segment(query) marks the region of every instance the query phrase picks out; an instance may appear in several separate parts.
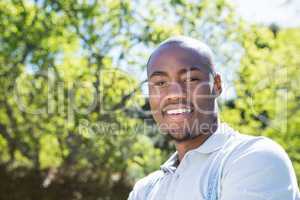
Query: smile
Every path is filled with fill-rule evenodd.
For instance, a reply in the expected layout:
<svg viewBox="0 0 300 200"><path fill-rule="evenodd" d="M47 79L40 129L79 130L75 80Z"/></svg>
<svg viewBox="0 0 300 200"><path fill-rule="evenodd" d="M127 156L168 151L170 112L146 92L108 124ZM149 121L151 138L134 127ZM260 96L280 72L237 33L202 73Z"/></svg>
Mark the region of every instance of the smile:
<svg viewBox="0 0 300 200"><path fill-rule="evenodd" d="M187 113L191 113L192 111L192 109L188 108L179 108L177 109L171 109L166 111L166 114L171 115L183 114Z"/></svg>

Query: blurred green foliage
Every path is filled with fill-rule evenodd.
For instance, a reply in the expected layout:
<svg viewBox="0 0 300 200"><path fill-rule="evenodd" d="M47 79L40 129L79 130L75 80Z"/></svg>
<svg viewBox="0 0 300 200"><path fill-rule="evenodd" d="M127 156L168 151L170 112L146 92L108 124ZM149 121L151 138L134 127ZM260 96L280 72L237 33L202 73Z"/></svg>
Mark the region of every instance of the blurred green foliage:
<svg viewBox="0 0 300 200"><path fill-rule="evenodd" d="M300 173L300 150L299 146L300 142L300 94L299 90L300 78L300 60L298 53L300 47L300 43L298 39L300 35L300 29L275 30L271 28L257 27L245 27L243 30L245 31L240 41L245 51L238 72L238 77L235 82L235 86L237 95L234 100L226 102L221 113L224 120L242 132L255 135L263 135L273 139L282 145L292 159L299 183Z"/></svg>
<svg viewBox="0 0 300 200"><path fill-rule="evenodd" d="M173 149L172 145L154 129L149 128L154 123L148 111L149 105L141 90L141 84L135 77L140 76L126 73L120 67L121 63L129 68L139 68L144 70L149 51L157 44L171 35L184 34L207 42L213 49L220 66L230 68L234 62L232 46L244 52L238 71L238 76L235 83L236 95L232 100L221 101L221 115L224 120L242 132L257 135L266 135L281 143L288 152L300 177L299 128L300 124L299 103L299 55L299 29L279 30L249 26L237 18L231 5L222 0L182 1L155 1L151 2L122 0L118 1L106 0L54 0L2 0L0 4L0 161L0 185L0 199L126 199L134 181L159 167Z"/></svg>

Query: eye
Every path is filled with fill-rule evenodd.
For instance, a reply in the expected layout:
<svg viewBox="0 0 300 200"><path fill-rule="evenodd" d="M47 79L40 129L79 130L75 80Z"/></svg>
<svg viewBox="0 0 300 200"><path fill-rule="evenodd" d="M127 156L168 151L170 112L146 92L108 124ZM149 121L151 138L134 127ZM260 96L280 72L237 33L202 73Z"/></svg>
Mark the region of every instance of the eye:
<svg viewBox="0 0 300 200"><path fill-rule="evenodd" d="M187 83L195 83L200 81L200 78L196 77L189 77L185 79L184 82Z"/></svg>
<svg viewBox="0 0 300 200"><path fill-rule="evenodd" d="M158 81L154 82L154 85L157 86L162 87L166 85L168 83L165 81Z"/></svg>
<svg viewBox="0 0 300 200"><path fill-rule="evenodd" d="M200 79L196 77L194 78L190 78L190 81L200 81Z"/></svg>

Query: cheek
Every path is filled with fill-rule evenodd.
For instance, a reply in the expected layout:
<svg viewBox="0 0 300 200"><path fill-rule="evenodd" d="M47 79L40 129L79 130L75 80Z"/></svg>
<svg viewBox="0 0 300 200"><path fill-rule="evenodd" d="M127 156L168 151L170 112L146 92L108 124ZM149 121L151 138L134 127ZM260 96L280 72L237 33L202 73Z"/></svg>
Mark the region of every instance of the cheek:
<svg viewBox="0 0 300 200"><path fill-rule="evenodd" d="M149 91L149 102L151 110L153 117L157 119L160 114L161 114L160 109L160 105L162 101L163 96L159 95L158 93L154 93L151 91Z"/></svg>
<svg viewBox="0 0 300 200"><path fill-rule="evenodd" d="M210 102L214 102L214 98L211 92L209 85L198 85L198 86L191 88L188 95L189 95L190 100L192 101L196 110L210 110Z"/></svg>
<svg viewBox="0 0 300 200"><path fill-rule="evenodd" d="M188 95L191 100L196 101L202 101L200 100L208 99L212 97L211 92L209 85L198 84L198 85L193 86L188 89L187 92Z"/></svg>
<svg viewBox="0 0 300 200"><path fill-rule="evenodd" d="M154 97L150 95L149 98L149 102L151 110L151 111L156 110L158 109L159 105L159 101L157 97Z"/></svg>

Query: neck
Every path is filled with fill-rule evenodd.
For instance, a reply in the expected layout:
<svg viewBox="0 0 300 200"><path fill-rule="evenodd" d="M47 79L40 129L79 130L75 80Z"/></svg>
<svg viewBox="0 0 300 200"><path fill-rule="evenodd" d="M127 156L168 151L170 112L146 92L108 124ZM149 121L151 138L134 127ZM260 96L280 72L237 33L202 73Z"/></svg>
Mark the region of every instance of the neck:
<svg viewBox="0 0 300 200"><path fill-rule="evenodd" d="M181 142L177 142L175 143L178 154L179 161L181 161L185 154L189 151L193 149L197 148L205 142L217 129L219 125L218 123L211 126L212 128L210 132L202 133L198 136L192 139L183 141Z"/></svg>

